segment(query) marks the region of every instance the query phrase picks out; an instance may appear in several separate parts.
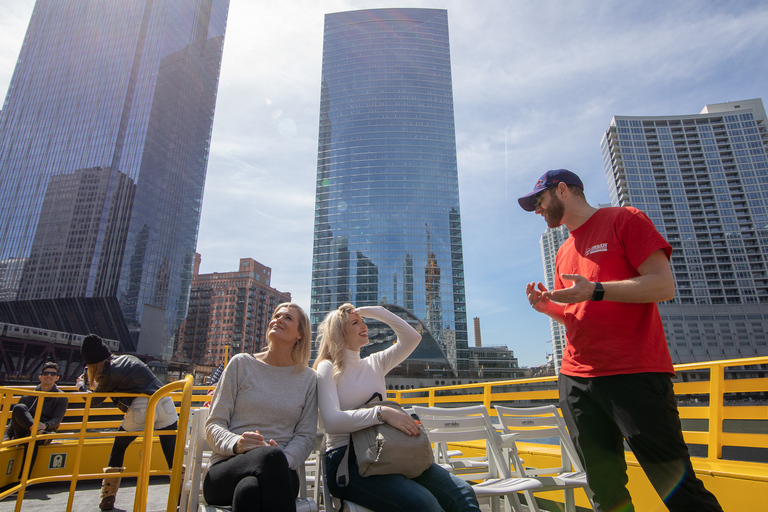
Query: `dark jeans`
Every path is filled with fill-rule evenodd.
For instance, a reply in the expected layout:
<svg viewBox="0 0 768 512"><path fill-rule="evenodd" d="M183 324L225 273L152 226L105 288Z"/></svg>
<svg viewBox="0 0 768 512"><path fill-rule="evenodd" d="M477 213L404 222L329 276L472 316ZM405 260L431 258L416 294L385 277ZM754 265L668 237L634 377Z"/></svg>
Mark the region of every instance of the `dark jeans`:
<svg viewBox="0 0 768 512"><path fill-rule="evenodd" d="M343 487L339 487L336 482L337 472L347 447L342 447L326 452L326 483L332 495L343 500L347 500L377 512L479 512L479 506L474 492L468 483L455 476L435 463L416 478L411 479L401 474L380 475L360 477L354 450L350 454L348 475L349 483Z"/></svg>
<svg viewBox="0 0 768 512"><path fill-rule="evenodd" d="M299 489L299 480L296 471L289 468L287 460L282 450L277 447L263 447L254 449L218 462L209 468L204 480L203 491L206 502L211 505L232 506L234 512L295 512L296 508L295 502Z"/></svg>
<svg viewBox="0 0 768 512"><path fill-rule="evenodd" d="M138 436L116 436L110 455L108 467L123 467L125 453L128 447ZM176 435L160 435L159 437L161 446L169 468L172 469L173 460L175 451ZM175 430L177 427L177 422L168 426L156 430ZM122 426L117 430L120 432L126 432Z"/></svg>
<svg viewBox="0 0 768 512"><path fill-rule="evenodd" d="M17 439L30 436L32 427L34 422L34 417L29 411L26 405L22 404L17 404L12 408L11 423L13 431L13 438ZM39 446L43 445L46 441L36 441L33 450L30 466L30 473L37 456ZM28 444L24 444L20 470L19 474L19 478L21 478L24 466L23 465L27 455ZM41 417L40 421L44 421Z"/></svg>
<svg viewBox="0 0 768 512"><path fill-rule="evenodd" d="M559 374L560 405L567 425L587 474L589 484L593 493L597 512L619 511L634 511L626 485L628 480L623 441L626 440L656 491L671 512L723 512L716 499L696 476L692 467L687 446L684 441L671 378L664 373L642 373L589 378L580 378Z"/></svg>

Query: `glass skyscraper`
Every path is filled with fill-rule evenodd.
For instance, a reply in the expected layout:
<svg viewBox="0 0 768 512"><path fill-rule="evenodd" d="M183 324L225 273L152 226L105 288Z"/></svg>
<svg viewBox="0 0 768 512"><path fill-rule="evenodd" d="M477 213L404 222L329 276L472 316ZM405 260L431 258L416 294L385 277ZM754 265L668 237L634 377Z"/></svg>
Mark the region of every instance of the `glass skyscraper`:
<svg viewBox="0 0 768 512"><path fill-rule="evenodd" d="M158 355L165 351L186 313L193 266L229 0L37 0L0 117L0 273L0 321L77 333L93 332L122 342L122 350Z"/></svg>
<svg viewBox="0 0 768 512"><path fill-rule="evenodd" d="M378 9L329 14L325 16L311 301L311 319L315 326L328 311L347 301L359 306L389 304L415 315L447 354L456 354L452 363L461 368L466 360L467 325L447 11L431 9Z"/></svg>
<svg viewBox="0 0 768 512"><path fill-rule="evenodd" d="M768 122L762 100L755 99L708 105L699 114L671 116L615 116L602 141L603 156L613 205L634 206L644 211L674 248L671 263L676 285L675 299L659 305L671 354L675 363L768 355L766 336L768 329L768 146Z"/></svg>

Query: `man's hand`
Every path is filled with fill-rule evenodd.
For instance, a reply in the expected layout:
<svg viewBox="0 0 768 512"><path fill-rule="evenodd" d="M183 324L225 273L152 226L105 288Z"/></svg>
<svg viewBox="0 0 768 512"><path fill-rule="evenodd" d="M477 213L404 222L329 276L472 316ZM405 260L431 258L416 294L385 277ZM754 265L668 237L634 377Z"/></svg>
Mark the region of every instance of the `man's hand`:
<svg viewBox="0 0 768 512"><path fill-rule="evenodd" d="M47 424L41 421L41 422L38 423L38 434L42 434L45 430L47 428Z"/></svg>
<svg viewBox="0 0 768 512"><path fill-rule="evenodd" d="M541 313L546 313L549 303L549 297L544 294L548 293L547 288L540 282L536 283L532 282L526 285L526 294L530 305L537 311Z"/></svg>
<svg viewBox="0 0 768 512"><path fill-rule="evenodd" d="M595 283L588 280L580 275L561 274L562 281L570 281L574 284L570 287L550 292L544 291L544 297L553 301L563 303L578 303L590 300L594 293L596 287Z"/></svg>
<svg viewBox="0 0 768 512"><path fill-rule="evenodd" d="M550 300L551 294L541 282L531 282L526 285L526 294L530 305L538 312L545 314L554 320L560 323L564 323L564 306L556 302L554 298Z"/></svg>

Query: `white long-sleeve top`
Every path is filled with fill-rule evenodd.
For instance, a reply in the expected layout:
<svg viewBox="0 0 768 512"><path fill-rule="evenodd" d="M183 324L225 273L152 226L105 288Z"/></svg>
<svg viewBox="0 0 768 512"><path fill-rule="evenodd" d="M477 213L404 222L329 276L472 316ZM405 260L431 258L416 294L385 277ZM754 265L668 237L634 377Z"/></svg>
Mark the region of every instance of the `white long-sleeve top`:
<svg viewBox="0 0 768 512"><path fill-rule="evenodd" d="M234 455L234 447L243 432L258 430L267 442L272 438L283 451L292 470L303 464L313 448L317 430L316 374L310 367L294 374L295 366L279 367L266 364L250 354L238 354L230 360L214 393L206 426L206 438L214 452L210 460L211 465Z"/></svg>
<svg viewBox="0 0 768 512"><path fill-rule="evenodd" d="M386 399L385 375L393 368L405 360L413 351L421 340L421 335L404 320L381 306L357 308L355 311L362 317L381 321L390 326L397 334L397 342L389 348L361 359L359 351L345 350L345 357L343 373L336 381L333 376L333 366L330 360L324 360L317 366L318 380L318 404L327 436L326 450L331 450L349 444L349 433L380 423L377 418L375 408L365 409L356 409L368 401L374 393L380 393L383 399Z"/></svg>

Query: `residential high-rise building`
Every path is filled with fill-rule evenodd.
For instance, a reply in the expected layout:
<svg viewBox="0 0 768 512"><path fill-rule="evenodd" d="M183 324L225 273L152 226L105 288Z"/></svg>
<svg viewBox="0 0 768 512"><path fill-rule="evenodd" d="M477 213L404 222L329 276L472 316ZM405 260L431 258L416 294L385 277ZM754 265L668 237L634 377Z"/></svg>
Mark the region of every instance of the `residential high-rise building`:
<svg viewBox="0 0 768 512"><path fill-rule="evenodd" d="M325 16L311 301L311 320L315 327L327 312L348 301L358 306L390 304L413 313L444 350L455 345L457 366L466 369L468 339L453 105L447 11L431 9L378 9L329 14Z"/></svg>
<svg viewBox="0 0 768 512"><path fill-rule="evenodd" d="M0 269L0 321L75 333L93 332L121 342L121 350L169 357L172 337L185 317L197 237L229 0L37 0L0 117Z"/></svg>
<svg viewBox="0 0 768 512"><path fill-rule="evenodd" d="M554 290L555 284L556 255L559 248L567 239L571 235L564 224L556 228L547 228L545 232L541 235L540 243L545 282L544 283L548 290ZM554 367L556 372L559 372L560 365L566 344L566 330L564 325L550 318L549 318Z"/></svg>
<svg viewBox="0 0 768 512"><path fill-rule="evenodd" d="M278 304L291 301L291 294L278 291L271 287L271 269L250 258L241 258L238 269L230 272L205 274L198 274L199 254L197 256L190 296L188 313L177 338L174 350L174 362L211 366L215 366L224 361L225 347L230 346L229 356L242 352L251 353L261 350L266 344L267 327L272 314Z"/></svg>
<svg viewBox="0 0 768 512"><path fill-rule="evenodd" d="M659 305L671 354L675 363L768 355L766 336L768 329L768 197L768 129L765 109L760 99L706 105L700 114L671 116L614 117L602 141L603 154L613 205L632 205L646 212L662 235L666 237L674 249L671 260L676 286L675 299Z"/></svg>

